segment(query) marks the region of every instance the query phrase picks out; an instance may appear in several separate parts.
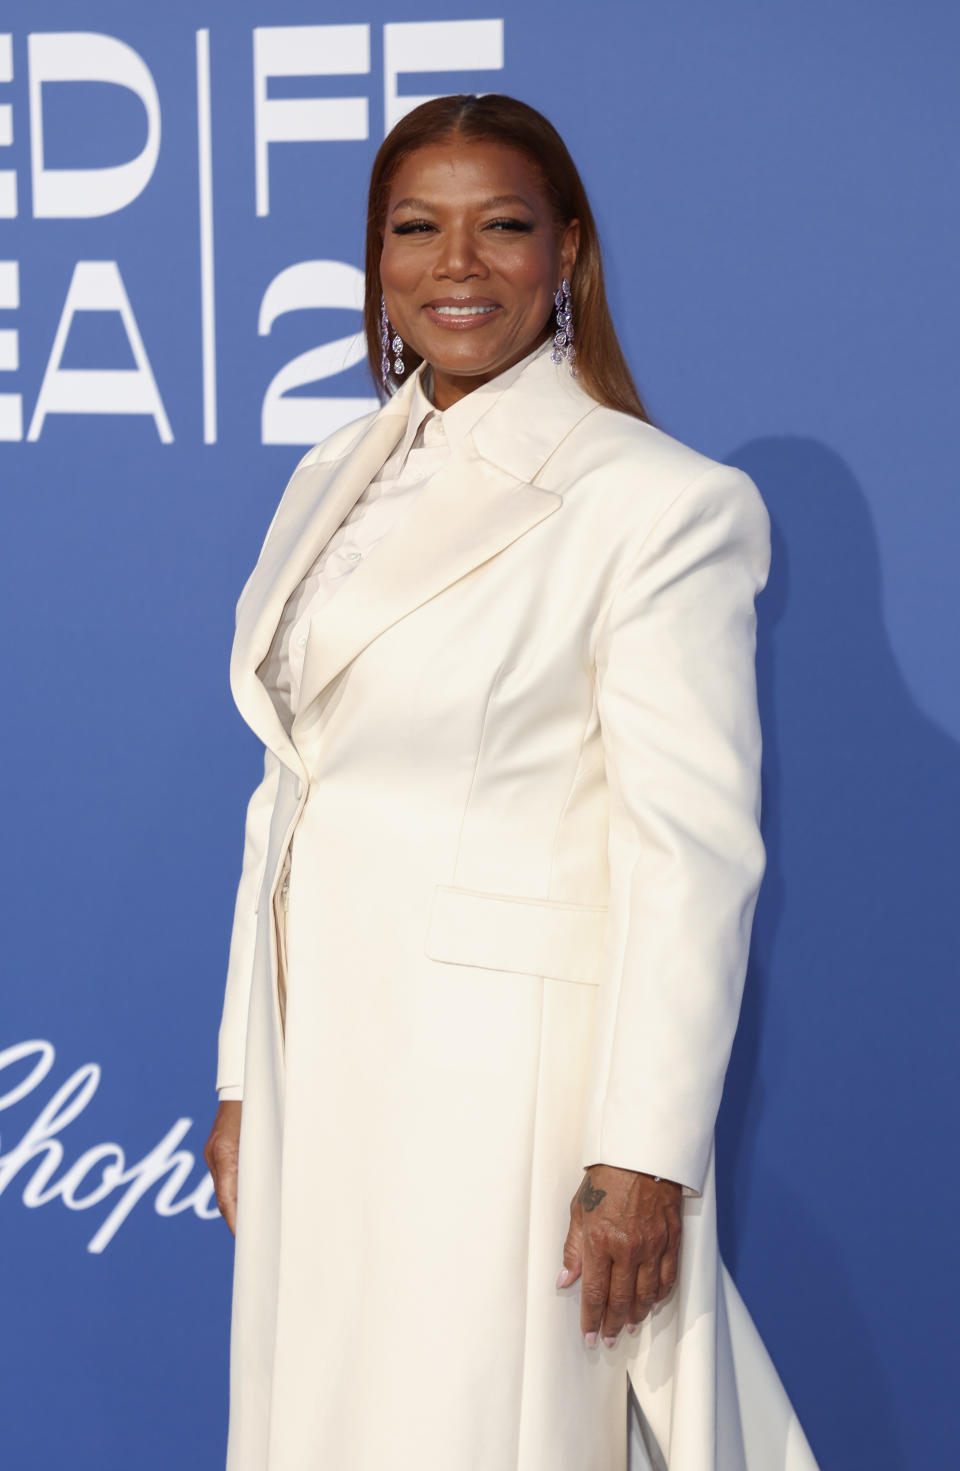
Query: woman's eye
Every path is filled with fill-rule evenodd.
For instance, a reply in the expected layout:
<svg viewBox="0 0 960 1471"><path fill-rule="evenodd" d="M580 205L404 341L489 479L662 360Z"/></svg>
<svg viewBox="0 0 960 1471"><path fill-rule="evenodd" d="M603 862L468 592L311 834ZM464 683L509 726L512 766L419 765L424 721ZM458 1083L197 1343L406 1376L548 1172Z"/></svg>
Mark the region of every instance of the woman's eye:
<svg viewBox="0 0 960 1471"><path fill-rule="evenodd" d="M488 222L483 228L487 230L528 233L532 230L533 226L527 222L519 219L503 218ZM409 220L393 226L391 233L402 236L435 231L436 226L429 221L421 220Z"/></svg>

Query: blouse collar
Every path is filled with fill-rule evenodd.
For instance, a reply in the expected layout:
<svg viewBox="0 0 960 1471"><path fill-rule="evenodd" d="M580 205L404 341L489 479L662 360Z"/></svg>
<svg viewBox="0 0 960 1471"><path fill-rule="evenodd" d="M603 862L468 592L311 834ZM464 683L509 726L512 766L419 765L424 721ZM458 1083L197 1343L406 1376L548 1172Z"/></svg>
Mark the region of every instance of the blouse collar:
<svg viewBox="0 0 960 1471"><path fill-rule="evenodd" d="M452 451L457 449L494 402L521 374L530 363L552 351L553 339L548 337L524 358L469 393L445 410L437 410L432 401L432 373L429 365L425 363L415 378L403 442L399 447L401 464L405 460L420 430L430 423L431 429L440 428Z"/></svg>

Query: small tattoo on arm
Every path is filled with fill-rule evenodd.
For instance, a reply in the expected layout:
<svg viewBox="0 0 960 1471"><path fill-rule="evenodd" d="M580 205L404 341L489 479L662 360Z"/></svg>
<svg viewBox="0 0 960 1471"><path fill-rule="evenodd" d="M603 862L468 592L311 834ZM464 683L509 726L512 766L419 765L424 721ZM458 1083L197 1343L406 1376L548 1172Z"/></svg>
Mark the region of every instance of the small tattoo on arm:
<svg viewBox="0 0 960 1471"><path fill-rule="evenodd" d="M592 1211L605 1196L606 1192L593 1186L588 1173L582 1184L578 1196L582 1209L587 1212Z"/></svg>

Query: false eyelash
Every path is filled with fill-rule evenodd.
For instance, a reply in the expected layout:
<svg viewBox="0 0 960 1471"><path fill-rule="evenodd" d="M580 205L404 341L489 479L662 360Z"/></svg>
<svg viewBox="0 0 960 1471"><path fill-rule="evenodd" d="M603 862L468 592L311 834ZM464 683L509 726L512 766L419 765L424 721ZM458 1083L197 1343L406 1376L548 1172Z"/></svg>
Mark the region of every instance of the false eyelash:
<svg viewBox="0 0 960 1471"><path fill-rule="evenodd" d="M430 222L413 220L392 227L392 233L396 235L407 235L435 228ZM520 233L530 233L534 227L526 222L514 219L499 219L488 222L487 228L494 226L501 226Z"/></svg>

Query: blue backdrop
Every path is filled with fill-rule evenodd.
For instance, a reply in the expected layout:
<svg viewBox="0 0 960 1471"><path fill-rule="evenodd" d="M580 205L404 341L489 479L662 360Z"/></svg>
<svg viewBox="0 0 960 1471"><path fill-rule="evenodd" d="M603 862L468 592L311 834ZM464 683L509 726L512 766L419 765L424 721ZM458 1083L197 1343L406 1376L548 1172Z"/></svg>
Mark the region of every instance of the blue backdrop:
<svg viewBox="0 0 960 1471"><path fill-rule="evenodd" d="M813 0L791 7L731 0L512 2L507 12L457 0L164 4L7 0L0 37L0 505L5 685L0 743L3 925L0 1011L1 1455L12 1471L152 1471L223 1464L231 1239L213 1211L200 1153L212 1116L215 1045L246 798L259 776L260 750L232 707L226 678L234 605L292 464L333 423L361 413L372 388L353 354L366 172L385 127L411 100L449 91L508 90L548 112L568 141L596 204L623 341L656 423L703 452L746 468L763 492L774 522L773 575L762 598L759 667L765 736L764 828L768 855L742 1021L720 1121L723 1248L826 1471L952 1468L960 1429L953 1383L958 1175L944 1144L956 1098L958 737L955 250L960 224L954 181L958 10L946 0Z"/></svg>

